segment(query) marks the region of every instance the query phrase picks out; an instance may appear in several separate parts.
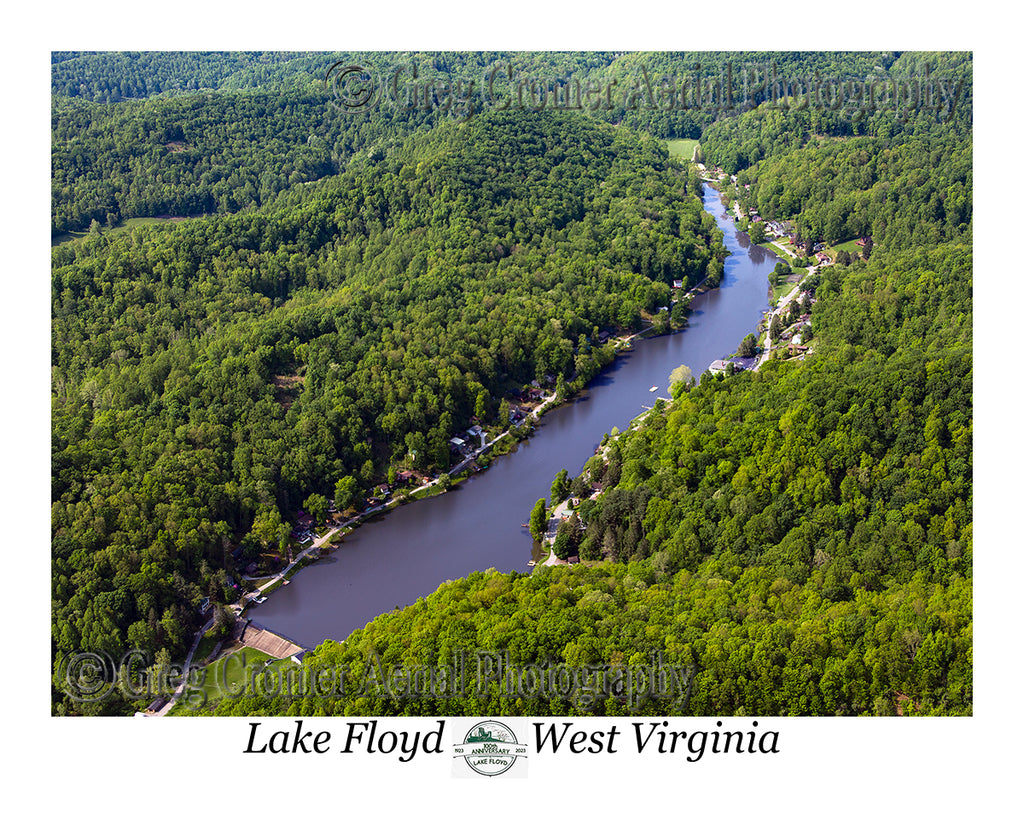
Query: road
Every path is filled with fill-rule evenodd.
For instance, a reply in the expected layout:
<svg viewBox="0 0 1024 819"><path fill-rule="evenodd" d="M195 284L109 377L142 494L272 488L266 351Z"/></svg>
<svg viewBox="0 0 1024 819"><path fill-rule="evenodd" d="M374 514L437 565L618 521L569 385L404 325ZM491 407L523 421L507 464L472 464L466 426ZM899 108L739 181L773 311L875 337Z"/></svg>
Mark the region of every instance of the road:
<svg viewBox="0 0 1024 819"><path fill-rule="evenodd" d="M800 285L808 276L817 271L818 265L807 267L806 273L787 295L780 299L778 306L769 313L767 317L768 332L766 334L766 338L764 350L752 369L756 371L765 362L769 359L771 351L772 343L770 332L771 322L776 315L781 316L782 311L800 294Z"/></svg>
<svg viewBox="0 0 1024 819"><path fill-rule="evenodd" d="M180 697L185 690L189 677L189 669L194 654L202 638L206 632L213 624L213 617L198 630L193 643L185 659L181 677L182 681L164 706L151 716L163 717L167 715L177 702Z"/></svg>

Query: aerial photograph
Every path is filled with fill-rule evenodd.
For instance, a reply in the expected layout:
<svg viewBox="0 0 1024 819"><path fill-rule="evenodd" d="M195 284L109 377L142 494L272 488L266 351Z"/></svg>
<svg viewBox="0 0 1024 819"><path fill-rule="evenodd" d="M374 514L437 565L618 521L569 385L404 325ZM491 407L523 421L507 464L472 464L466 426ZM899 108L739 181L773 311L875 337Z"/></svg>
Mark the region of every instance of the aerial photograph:
<svg viewBox="0 0 1024 819"><path fill-rule="evenodd" d="M51 51L50 126L50 714L55 717L402 717L585 718L741 717L752 747L767 742L750 717L969 717L973 715L973 54L969 51L364 51Z"/></svg>

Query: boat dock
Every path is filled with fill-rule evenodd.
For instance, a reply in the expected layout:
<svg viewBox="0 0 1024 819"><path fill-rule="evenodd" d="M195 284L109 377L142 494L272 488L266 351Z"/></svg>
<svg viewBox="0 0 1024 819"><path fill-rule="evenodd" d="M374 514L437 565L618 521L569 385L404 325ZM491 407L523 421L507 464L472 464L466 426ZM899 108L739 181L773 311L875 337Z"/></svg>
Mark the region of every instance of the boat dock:
<svg viewBox="0 0 1024 819"><path fill-rule="evenodd" d="M269 655L278 659L283 659L305 651L302 647L258 626L246 620L236 641L245 646L250 646Z"/></svg>

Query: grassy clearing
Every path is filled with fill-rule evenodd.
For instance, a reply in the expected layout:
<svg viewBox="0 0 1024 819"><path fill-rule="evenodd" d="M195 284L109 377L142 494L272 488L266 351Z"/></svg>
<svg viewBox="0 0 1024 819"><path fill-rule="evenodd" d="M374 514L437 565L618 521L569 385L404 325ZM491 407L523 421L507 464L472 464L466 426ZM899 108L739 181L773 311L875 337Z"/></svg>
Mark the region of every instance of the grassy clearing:
<svg viewBox="0 0 1024 819"><path fill-rule="evenodd" d="M855 240L849 240L826 249L827 253L834 258L837 253L842 250L845 250L852 255L859 255L863 248L857 245Z"/></svg>
<svg viewBox="0 0 1024 819"><path fill-rule="evenodd" d="M776 304L793 290L797 287L797 283L782 282L773 288L772 295L773 300Z"/></svg>
<svg viewBox="0 0 1024 819"><path fill-rule="evenodd" d="M792 257L788 254L779 246L769 240L767 240L757 246L776 255L782 261L788 262Z"/></svg>
<svg viewBox="0 0 1024 819"><path fill-rule="evenodd" d="M209 655L213 648L219 640L208 632L201 639L193 655L192 664L201 664Z"/></svg>
<svg viewBox="0 0 1024 819"><path fill-rule="evenodd" d="M191 674L195 675L189 689L172 711L173 714L206 710L212 704L226 696L240 696L250 692L254 685L261 685L265 671L275 678L279 678L296 665L288 659L277 660L262 652L250 647L244 647L222 657L203 668L193 667Z"/></svg>
<svg viewBox="0 0 1024 819"><path fill-rule="evenodd" d="M680 161L689 162L693 160L694 151L699 146L699 141L694 139L673 139L664 141L671 157L679 159Z"/></svg>
<svg viewBox="0 0 1024 819"><path fill-rule="evenodd" d="M186 217L138 217L129 219L117 227L111 228L101 227L101 235L108 236L114 236L131 230L136 227L143 225L161 225L184 221ZM66 242L83 239L89 236L89 231L73 231L52 236L51 241L51 247L57 246Z"/></svg>

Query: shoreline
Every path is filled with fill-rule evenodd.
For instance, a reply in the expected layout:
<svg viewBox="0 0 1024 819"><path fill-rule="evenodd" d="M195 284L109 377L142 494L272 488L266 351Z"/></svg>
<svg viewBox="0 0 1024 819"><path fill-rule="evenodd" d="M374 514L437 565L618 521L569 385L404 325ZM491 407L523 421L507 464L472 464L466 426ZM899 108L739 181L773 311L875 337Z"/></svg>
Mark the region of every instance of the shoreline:
<svg viewBox="0 0 1024 819"><path fill-rule="evenodd" d="M254 588L244 593L238 601L225 606L237 619L251 614L258 605L255 601L290 583L300 571L343 545L345 536L359 528L370 518L388 513L401 506L434 497L434 494L419 495L436 487L444 475L454 479L473 468L477 459L492 450L497 443L513 434L513 429L526 429L525 433L509 450L491 457L506 457L512 455L519 440L526 440L534 433L536 421L549 411L570 404L582 390L560 399L552 388L518 425L513 425L470 453L454 466L405 494L364 510L340 523L328 524L326 532L318 536L275 573L261 576L239 575L243 582L255 584ZM614 354L601 371L612 364L621 353L631 350L634 340L643 337L653 329L655 324L651 323L634 333L609 339L605 346L611 346ZM705 280L687 292L681 297L690 297L709 291L704 288ZM204 622L196 636L197 643L209 624ZM679 333L687 329L685 325L664 335ZM465 478L460 477L451 487L440 494L449 491ZM473 474L486 470L486 466L476 470Z"/></svg>
<svg viewBox="0 0 1024 819"><path fill-rule="evenodd" d="M239 574L242 581L256 584L255 588L245 593L238 601L224 606L239 620L255 621L251 615L257 605L255 601L290 583L300 571L318 560L324 555L340 548L344 542L344 536L356 530L370 517L387 513L398 507L424 498L412 497L417 492L434 487L441 480L440 476L413 490L402 498L396 497L378 506L372 507L338 524L330 525L325 533L317 537L289 561L287 565L271 575L256 577ZM558 401L557 392L551 391L516 428L529 424L524 440L534 433L534 422L549 411L568 404L576 398L577 392ZM479 456L491 449L498 441L513 433L511 427L476 450L442 475L454 476L467 470ZM610 339L606 344L613 345L614 355L602 370L611 365L621 352L630 351L634 340L643 336L653 328L653 323L630 335ZM208 617L197 631L185 659L184 672L186 675L193 655L206 632L213 624L213 617ZM165 706L157 712L146 716L167 716L177 702L183 689L183 683L171 696ZM260 627L264 632L289 642L288 637ZM685 295L691 295L705 283L702 282ZM496 458L514 454L514 447ZM682 332L686 329L686 325L666 335ZM330 541L340 533L337 543ZM636 418L647 415L646 411Z"/></svg>
<svg viewBox="0 0 1024 819"><path fill-rule="evenodd" d="M475 466L478 457L492 452L498 442L512 435L514 430L526 427L525 434L506 451L491 457L511 456L520 440L526 440L534 433L536 421L550 410L567 405L589 386L590 382L559 399L553 387L519 424L511 425L482 446L473 450L456 465L400 496L395 496L377 506L372 506L345 520L327 525L327 530L299 552L281 569L270 575L252 576L239 572L239 577L245 584L255 584L238 601L224 606L238 619L251 616L256 607L281 586L289 584L301 570L341 547L346 536L356 530L372 517L389 512L400 506L416 501L434 496L432 492L445 475L455 480L450 489L466 478L461 476ZM600 347L610 348L611 356L598 372L603 372L621 353L631 350L634 340L648 335L655 327L654 314L641 329L630 334L610 338ZM673 302L685 300L687 305L694 297L718 289L709 285L707 277L669 301L669 310ZM194 636L193 651L211 623L205 621ZM688 318L681 326L658 335L673 335L689 328ZM650 411L646 410L630 421L631 426ZM487 470L488 464L474 472Z"/></svg>

